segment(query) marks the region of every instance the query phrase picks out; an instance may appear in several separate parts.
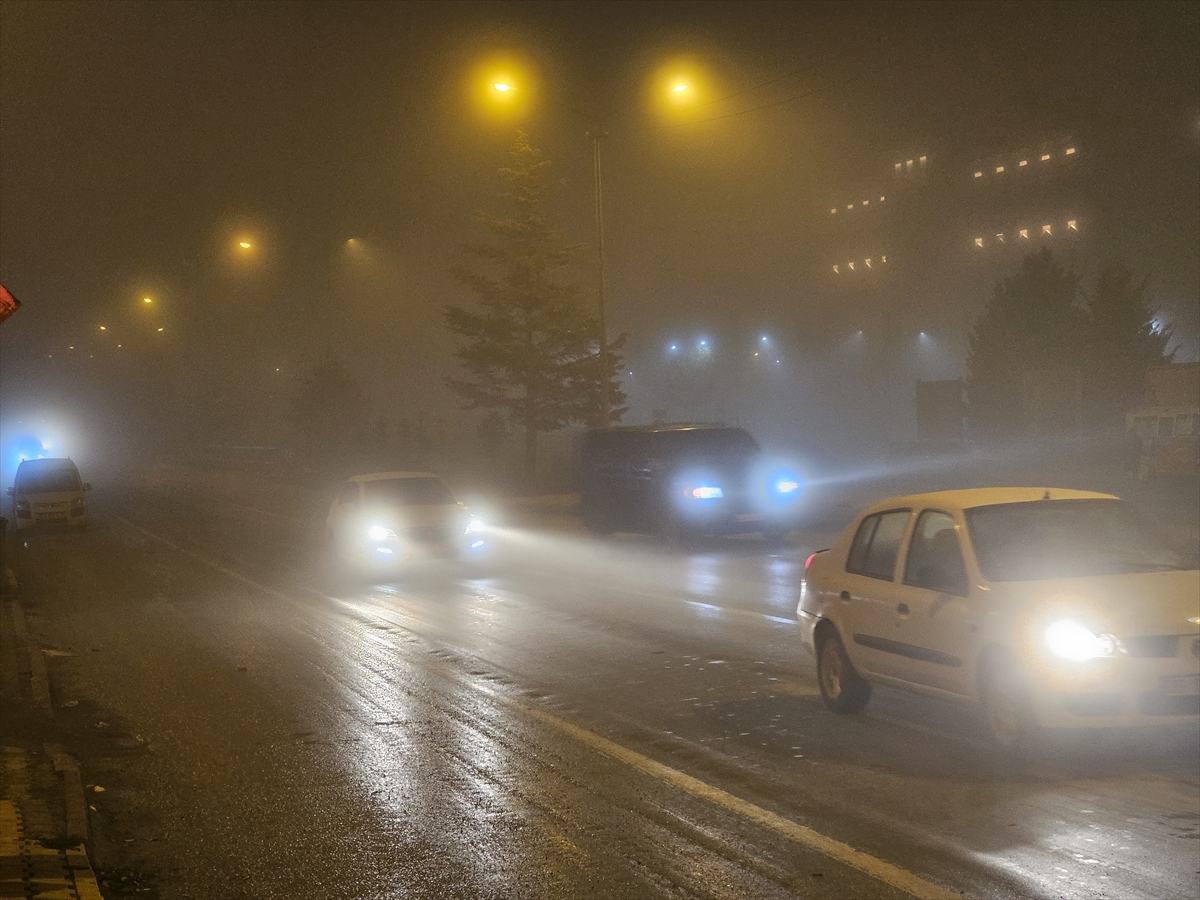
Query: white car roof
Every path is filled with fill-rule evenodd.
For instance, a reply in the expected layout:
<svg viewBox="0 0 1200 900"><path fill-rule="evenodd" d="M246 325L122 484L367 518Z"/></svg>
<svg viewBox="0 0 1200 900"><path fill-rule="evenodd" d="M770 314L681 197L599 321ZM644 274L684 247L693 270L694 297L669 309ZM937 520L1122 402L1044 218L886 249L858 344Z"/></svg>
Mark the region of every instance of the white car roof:
<svg viewBox="0 0 1200 900"><path fill-rule="evenodd" d="M440 478L434 474L426 472L402 471L398 472L382 472L356 475L348 479L348 481L361 483L374 481L408 479L413 478Z"/></svg>
<svg viewBox="0 0 1200 900"><path fill-rule="evenodd" d="M1119 499L1113 495L1095 492L1057 488L1035 487L990 487L941 491L893 497L872 505L866 512L872 512L905 507L921 508L934 507L949 511L954 510L963 510L986 505L1053 500L1076 499Z"/></svg>

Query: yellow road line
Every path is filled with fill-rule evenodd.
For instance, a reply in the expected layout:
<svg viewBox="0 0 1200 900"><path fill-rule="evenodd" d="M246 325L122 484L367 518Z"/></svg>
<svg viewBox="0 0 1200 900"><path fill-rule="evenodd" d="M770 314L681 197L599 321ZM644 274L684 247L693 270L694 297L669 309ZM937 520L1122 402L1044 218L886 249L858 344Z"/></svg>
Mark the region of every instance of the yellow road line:
<svg viewBox="0 0 1200 900"><path fill-rule="evenodd" d="M604 754L663 782L722 807L812 849L922 900L961 900L962 894L941 887L899 867L857 850L843 843L753 804L723 790L663 764L535 707L517 704L537 720Z"/></svg>

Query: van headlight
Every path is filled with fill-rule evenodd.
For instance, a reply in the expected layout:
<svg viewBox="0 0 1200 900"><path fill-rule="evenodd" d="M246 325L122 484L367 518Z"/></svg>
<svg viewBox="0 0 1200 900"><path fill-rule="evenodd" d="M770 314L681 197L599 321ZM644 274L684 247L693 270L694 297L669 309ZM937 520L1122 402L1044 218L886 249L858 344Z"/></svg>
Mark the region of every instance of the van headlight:
<svg viewBox="0 0 1200 900"><path fill-rule="evenodd" d="M1069 620L1059 620L1048 626L1044 635L1046 645L1053 654L1061 658L1073 661L1083 661L1091 659L1113 657L1116 653L1120 644L1112 634L1097 634L1077 622Z"/></svg>
<svg viewBox="0 0 1200 900"><path fill-rule="evenodd" d="M486 526L484 522L480 519L472 516L465 528L464 535L471 535L479 533L485 530Z"/></svg>
<svg viewBox="0 0 1200 900"><path fill-rule="evenodd" d="M383 541L389 538L395 538L396 534L394 530L378 524L369 527L367 534L371 541Z"/></svg>

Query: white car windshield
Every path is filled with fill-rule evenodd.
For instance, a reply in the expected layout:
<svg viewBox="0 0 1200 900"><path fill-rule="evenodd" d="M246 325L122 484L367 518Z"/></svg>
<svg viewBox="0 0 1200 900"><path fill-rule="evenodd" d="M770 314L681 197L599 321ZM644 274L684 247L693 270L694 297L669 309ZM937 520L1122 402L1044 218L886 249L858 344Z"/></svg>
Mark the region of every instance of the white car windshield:
<svg viewBox="0 0 1200 900"><path fill-rule="evenodd" d="M367 506L399 505L404 506L437 505L455 504L454 497L440 478L430 476L368 481L363 483Z"/></svg>
<svg viewBox="0 0 1200 900"><path fill-rule="evenodd" d="M1113 499L1071 499L1001 504L967 509L966 514L969 533L982 574L990 581L1020 581L1187 569L1197 568L1194 556L1171 549L1126 503Z"/></svg>

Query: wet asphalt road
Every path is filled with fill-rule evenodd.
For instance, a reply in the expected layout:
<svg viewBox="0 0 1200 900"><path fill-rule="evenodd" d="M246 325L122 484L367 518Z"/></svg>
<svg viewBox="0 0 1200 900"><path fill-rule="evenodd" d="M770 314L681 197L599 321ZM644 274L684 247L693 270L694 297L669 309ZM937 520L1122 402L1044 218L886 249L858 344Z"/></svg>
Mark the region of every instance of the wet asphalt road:
<svg viewBox="0 0 1200 900"><path fill-rule="evenodd" d="M211 897L651 898L662 897L1196 897L1200 883L1200 739L1193 733L1088 738L1051 746L1035 764L1016 764L989 751L971 717L931 701L879 690L863 717L837 718L823 709L795 631L794 610L804 557L830 535L808 530L781 551L741 538L678 551L629 535L599 541L569 530L500 529L500 553L485 578L439 563L386 583L358 583L328 572L307 525L260 508L181 503L161 493L132 488L96 497L94 527L83 535L34 535L16 559L30 631L47 655L57 717L70 727L93 805L94 857L114 896Z"/></svg>

